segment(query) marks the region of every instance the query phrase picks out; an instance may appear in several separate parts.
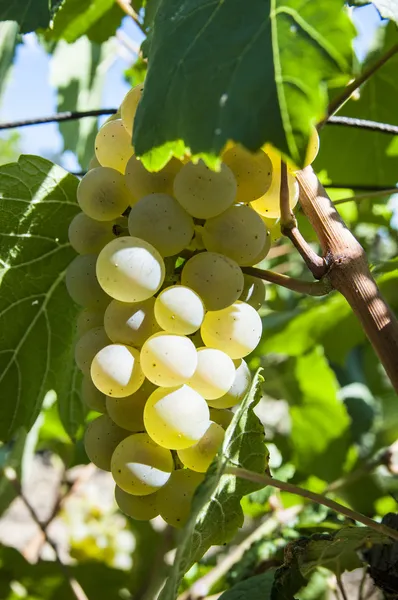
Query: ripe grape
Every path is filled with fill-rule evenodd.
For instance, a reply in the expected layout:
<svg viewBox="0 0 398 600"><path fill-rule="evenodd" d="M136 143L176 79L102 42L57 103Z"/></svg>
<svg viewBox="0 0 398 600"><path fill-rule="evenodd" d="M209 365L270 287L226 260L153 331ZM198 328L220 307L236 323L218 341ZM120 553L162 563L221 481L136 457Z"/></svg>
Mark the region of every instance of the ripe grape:
<svg viewBox="0 0 398 600"><path fill-rule="evenodd" d="M71 262L66 271L65 282L68 292L72 299L78 304L84 307L99 310L104 309L110 300L109 296L105 293L99 284L96 275L96 266L97 256L92 254L78 256Z"/></svg>
<svg viewBox="0 0 398 600"><path fill-rule="evenodd" d="M137 108L142 95L144 86L142 83L133 87L125 96L121 104L120 109L120 114L121 120L131 140L132 137L134 120Z"/></svg>
<svg viewBox="0 0 398 600"><path fill-rule="evenodd" d="M122 174L113 168L105 167L98 167L87 172L81 180L77 190L77 200L82 211L90 218L97 221L112 221L121 215L133 201Z"/></svg>
<svg viewBox="0 0 398 600"><path fill-rule="evenodd" d="M104 313L102 310L98 310L90 309L86 308L81 311L78 316L77 321L77 325L76 327L78 336L81 337L85 333L91 329L103 326L104 317Z"/></svg>
<svg viewBox="0 0 398 600"><path fill-rule="evenodd" d="M176 450L186 448L196 443L206 431L209 424L209 408L203 397L186 384L178 387L159 388L154 391L148 399L144 411L144 423L148 433L154 441L163 447Z"/></svg>
<svg viewBox="0 0 398 600"><path fill-rule="evenodd" d="M152 297L140 302L133 302L129 303L112 300L105 311L104 320L104 324L105 330L108 336L113 342L127 344L139 348L141 347L147 338L161 330L156 321L154 311L155 299Z"/></svg>
<svg viewBox="0 0 398 600"><path fill-rule="evenodd" d="M135 520L144 521L148 521L158 516L159 512L157 506L157 492L144 496L135 496L126 492L116 485L115 488L115 500L120 510L127 516Z"/></svg>
<svg viewBox="0 0 398 600"><path fill-rule="evenodd" d="M88 424L84 437L84 444L85 450L89 459L93 463L99 468L107 471L111 471L111 458L115 449L121 441L129 435L129 432L119 427L106 415L101 415Z"/></svg>
<svg viewBox="0 0 398 600"><path fill-rule="evenodd" d="M190 514L192 499L197 488L203 480L203 475L186 469L173 471L170 478L164 487L158 492L156 501L159 512L163 519L170 525L176 528L181 528L186 522Z"/></svg>
<svg viewBox="0 0 398 600"><path fill-rule="evenodd" d="M163 257L173 256L181 252L190 242L194 234L194 227L193 220L174 198L166 194L159 193L147 195L142 198L132 207L128 220L129 234L138 237L153 245Z"/></svg>
<svg viewBox="0 0 398 600"><path fill-rule="evenodd" d="M103 167L110 167L124 174L126 167L128 161L133 154L133 149L131 137L126 130L121 119L115 119L107 122L101 127L97 134L95 142L95 150L97 159Z"/></svg>
<svg viewBox="0 0 398 600"><path fill-rule="evenodd" d="M116 239L109 243L100 253L98 257L96 271L99 284L111 297L123 302L135 302L146 300L158 291L164 281L165 269L163 259L155 248L140 238L125 236Z"/></svg>
<svg viewBox="0 0 398 600"><path fill-rule="evenodd" d="M101 349L95 356L91 365L91 376L94 384L100 391L108 396L121 397L129 396L138 390L144 381L144 375L141 368L139 351L132 347L119 344L111 344Z"/></svg>
<svg viewBox="0 0 398 600"><path fill-rule="evenodd" d="M174 195L183 208L192 216L201 219L207 219L220 214L233 204L236 197L237 187L235 178L231 170L226 165L222 164L219 172L212 171L201 160L197 165L191 162L184 165L175 178L174 185Z"/></svg>
<svg viewBox="0 0 398 600"><path fill-rule="evenodd" d="M81 390L81 396L82 400L87 407L92 410L102 413L106 413L106 399L105 395L100 392L94 385L90 377L88 376L84 376L82 381Z"/></svg>
<svg viewBox="0 0 398 600"><path fill-rule="evenodd" d="M218 409L210 407L210 420L219 425L225 430L227 429L231 422L235 414L231 410L225 409Z"/></svg>
<svg viewBox="0 0 398 600"><path fill-rule="evenodd" d="M182 163L173 157L163 169L157 172L148 172L142 163L134 154L127 163L125 174L126 182L135 200L136 201L152 193L161 193L173 195L173 184L176 175L182 167Z"/></svg>
<svg viewBox="0 0 398 600"><path fill-rule="evenodd" d="M144 407L147 400L151 393L155 390L155 386L146 380L137 391L131 395L124 398L106 397L106 411L110 418L118 425L132 432L142 432L145 430L144 426L143 415Z"/></svg>
<svg viewBox="0 0 398 600"><path fill-rule="evenodd" d="M181 276L181 283L186 286L194 290L202 299L207 310L219 310L228 306L238 299L242 292L244 284L243 274L237 263L224 255L212 252L203 252L192 257L184 265Z"/></svg>
<svg viewBox="0 0 398 600"><path fill-rule="evenodd" d="M79 369L86 375L90 374L91 363L95 355L103 348L110 343L110 341L103 327L96 327L86 332L77 342L75 346L75 361Z"/></svg>
<svg viewBox="0 0 398 600"><path fill-rule="evenodd" d="M263 304L265 300L265 296L266 292L265 288L264 281L256 277L250 275L244 274L244 288L242 293L239 299L244 302L252 306L255 310L259 310Z"/></svg>
<svg viewBox="0 0 398 600"><path fill-rule="evenodd" d="M259 215L249 206L241 204L235 204L223 213L213 218L207 220L203 229L203 239L205 246L208 251L217 252L225 255L232 259L240 266L253 264L257 257L263 250L267 235L267 230L264 223Z"/></svg>
<svg viewBox="0 0 398 600"><path fill-rule="evenodd" d="M234 304L220 311L210 311L206 313L201 329L201 336L206 346L216 348L223 351L234 359L241 358L247 355L255 349L261 339L262 323L258 314L252 306L237 300Z"/></svg>
<svg viewBox="0 0 398 600"><path fill-rule="evenodd" d="M93 220L84 213L80 211L72 220L69 226L68 235L70 243L73 249L80 254L98 253L104 246L115 237L113 230L113 222L102 222Z"/></svg>
<svg viewBox="0 0 398 600"><path fill-rule="evenodd" d="M174 468L173 459L172 455L170 451L157 445L146 433L137 433L128 436L117 446L112 456L111 463L111 469L113 477L117 485L123 490L128 493L139 496L145 496L154 493L167 482Z"/></svg>
<svg viewBox="0 0 398 600"><path fill-rule="evenodd" d="M188 287L181 285L177 285L164 289L158 296L155 303L155 317L160 327L169 333L184 335L192 334L199 329L204 319L205 309L202 301L198 294Z"/></svg>
<svg viewBox="0 0 398 600"><path fill-rule="evenodd" d="M185 449L178 450L178 456L184 466L194 471L203 473L206 472L222 444L225 432L223 428L215 422L211 422L208 428L200 440L195 445Z"/></svg>
<svg viewBox="0 0 398 600"><path fill-rule="evenodd" d="M101 166L95 154L94 154L90 160L88 166L88 170L90 170Z"/></svg>
<svg viewBox="0 0 398 600"><path fill-rule="evenodd" d="M234 175L237 183L237 193L236 202L248 203L257 199L267 192L271 184L272 176L272 162L266 153L262 149L255 153L249 151L241 145L235 145L223 154L223 162L230 168Z"/></svg>
<svg viewBox="0 0 398 600"><path fill-rule="evenodd" d="M223 396L230 388L233 383L235 376L235 367L233 361L225 352L212 348L201 347L197 350L198 360L197 367L194 374L187 384L203 396L207 400L211 400Z"/></svg>
<svg viewBox="0 0 398 600"><path fill-rule="evenodd" d="M242 359L233 360L235 367L235 375L233 383L228 392L219 398L208 402L211 407L218 409L224 409L233 407L243 399L249 390L251 383L251 374L247 363ZM211 414L211 419L217 422L215 418Z"/></svg>
<svg viewBox="0 0 398 600"><path fill-rule="evenodd" d="M141 351L141 367L146 377L154 384L165 387L180 385L187 382L192 376L195 371L197 364L197 352L193 343L188 337L164 332L153 334L144 344Z"/></svg>

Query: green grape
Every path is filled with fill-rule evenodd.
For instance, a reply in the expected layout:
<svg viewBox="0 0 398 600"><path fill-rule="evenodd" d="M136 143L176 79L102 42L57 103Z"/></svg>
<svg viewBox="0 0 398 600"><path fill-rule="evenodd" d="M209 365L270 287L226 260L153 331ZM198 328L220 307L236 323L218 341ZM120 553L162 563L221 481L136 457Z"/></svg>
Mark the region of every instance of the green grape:
<svg viewBox="0 0 398 600"><path fill-rule="evenodd" d="M145 196L138 201L132 208L130 212L128 222L129 232L131 236L135 236L146 241L156 248L163 257L174 256L181 252L190 242L194 234L194 226L192 217L188 215L174 198L165 194L158 193Z"/></svg>
<svg viewBox="0 0 398 600"><path fill-rule="evenodd" d="M223 428L215 422L211 422L208 428L200 440L195 445L185 449L178 450L177 454L184 466L196 472L205 473L216 455L223 442L225 432Z"/></svg>
<svg viewBox="0 0 398 600"><path fill-rule="evenodd" d="M241 358L247 355L255 349L261 339L262 329L262 323L258 314L252 306L237 300L234 304L220 311L210 311L206 313L201 329L201 336L206 346L216 348L223 351L233 359Z"/></svg>
<svg viewBox="0 0 398 600"><path fill-rule="evenodd" d="M159 512L157 506L157 492L144 496L135 496L126 492L116 485L115 488L115 500L120 510L127 516L139 521L148 521L158 516Z"/></svg>
<svg viewBox="0 0 398 600"><path fill-rule="evenodd" d="M101 166L97 158L94 153L94 156L90 159L88 167L88 170L90 170Z"/></svg>
<svg viewBox="0 0 398 600"><path fill-rule="evenodd" d="M236 369L233 383L228 392L221 397L217 399L209 401L208 404L215 409L224 409L233 407L241 401L247 394L250 388L252 377L248 365L243 359L238 359L233 361ZM212 420L219 422L212 416L211 416Z"/></svg>
<svg viewBox="0 0 398 600"><path fill-rule="evenodd" d="M225 352L212 348L201 347L197 351L198 363L194 375L188 382L189 386L199 393L207 400L211 400L223 396L230 388L233 383L235 376L235 367L233 361Z"/></svg>
<svg viewBox="0 0 398 600"><path fill-rule="evenodd" d="M96 327L86 332L77 342L75 346L75 361L78 367L85 375L89 375L91 363L95 355L103 348L110 343L110 341L103 327Z"/></svg>
<svg viewBox="0 0 398 600"><path fill-rule="evenodd" d="M119 344L111 344L101 349L95 356L91 365L91 375L94 385L103 393L108 396L121 398L131 395L139 389L145 378L140 365L140 358L139 351L132 347Z"/></svg>
<svg viewBox="0 0 398 600"><path fill-rule="evenodd" d="M72 220L69 226L68 234L70 243L73 249L80 254L98 253L105 245L115 237L113 230L114 222L104 222L96 221L87 216L84 212L80 212Z"/></svg>
<svg viewBox="0 0 398 600"><path fill-rule="evenodd" d="M132 203L133 199L128 189L123 175L115 169L107 167L98 167L87 172L81 180L77 190L77 198L80 208L87 216L96 221L112 221L121 215L127 208ZM113 223L107 226L112 228Z"/></svg>
<svg viewBox="0 0 398 600"><path fill-rule="evenodd" d="M103 326L104 318L104 313L102 310L98 310L90 309L86 308L81 311L78 316L77 321L77 333L79 338L85 333L90 330L94 328Z"/></svg>
<svg viewBox="0 0 398 600"><path fill-rule="evenodd" d="M110 300L109 296L105 293L99 284L96 275L96 266L97 256L92 254L78 256L71 262L66 271L65 278L66 288L73 301L84 307L99 310L105 309Z"/></svg>
<svg viewBox="0 0 398 600"><path fill-rule="evenodd" d="M257 199L267 192L271 184L272 176L272 164L270 158L262 149L255 153L249 151L245 148L238 144L225 152L222 158L223 162L230 168L234 175L237 183L237 193L236 202L248 203Z"/></svg>
<svg viewBox="0 0 398 600"><path fill-rule="evenodd" d="M106 399L105 395L100 392L94 385L90 377L88 376L84 376L82 381L81 390L81 394L82 400L87 407L92 410L102 413L106 413Z"/></svg>
<svg viewBox="0 0 398 600"><path fill-rule="evenodd" d="M261 251L256 257L252 259L251 263L251 267L252 265L256 265L260 263L265 259L269 252L271 247L271 236L269 231L267 229L267 233L265 241L263 247Z"/></svg>
<svg viewBox="0 0 398 600"><path fill-rule="evenodd" d="M152 297L140 302L129 303L113 300L108 306L105 312L104 319L104 324L105 330L108 336L113 342L127 344L139 348L143 345L147 338L161 330L156 321L154 311L155 299Z"/></svg>
<svg viewBox="0 0 398 600"><path fill-rule="evenodd" d="M310 165L314 161L318 154L320 145L319 135L317 130L315 126L312 126L304 164L302 168ZM295 171L296 171L301 169L290 160L286 160L289 169ZM278 152L275 149L271 147L274 152ZM264 150L267 151L267 149Z"/></svg>
<svg viewBox="0 0 398 600"><path fill-rule="evenodd" d="M138 105L141 98L144 87L144 83L140 83L129 90L125 96L121 104L120 109L120 115L122 123L126 130L131 140L132 137L134 120Z"/></svg>
<svg viewBox="0 0 398 600"><path fill-rule="evenodd" d="M184 335L192 334L199 329L203 321L205 312L204 304L198 294L188 287L181 285L177 285L164 289L158 296L155 303L155 316L160 327L169 333Z"/></svg>
<svg viewBox="0 0 398 600"><path fill-rule="evenodd" d="M192 216L201 219L207 219L216 216L223 212L234 203L237 191L237 187L235 178L231 170L226 165L222 164L220 172L216 172L210 169L201 161L196 164L190 162L185 164L176 176L174 182L174 195L183 208Z"/></svg>
<svg viewBox="0 0 398 600"><path fill-rule="evenodd" d="M97 134L95 142L95 151L97 159L103 167L110 167L124 174L128 160L130 159L134 152L131 137L127 132L123 124L121 118L106 122L100 129Z"/></svg>
<svg viewBox="0 0 398 600"><path fill-rule="evenodd" d="M176 528L180 528L184 526L189 516L191 507L192 499L197 488L203 480L203 475L187 469L180 469L173 472L167 483L157 494L157 506L161 516L168 524Z"/></svg>
<svg viewBox="0 0 398 600"><path fill-rule="evenodd" d="M264 281L256 277L250 275L244 274L244 288L242 293L239 299L244 302L252 306L255 310L259 310L263 304L265 300L266 291Z"/></svg>
<svg viewBox="0 0 398 600"><path fill-rule="evenodd" d="M163 259L155 248L145 241L135 237L124 236L116 239L109 243L100 253L98 257L96 271L99 284L110 297L123 302L138 302L148 299L156 293L163 283L165 275L165 268Z"/></svg>
<svg viewBox="0 0 398 600"><path fill-rule="evenodd" d="M267 230L260 216L249 206L241 204L235 204L220 215L206 221L203 230L203 240L207 250L225 255L232 259L239 265L244 266L251 265L256 258L261 252L264 247L267 235Z"/></svg>
<svg viewBox="0 0 398 600"><path fill-rule="evenodd" d="M219 310L228 306L238 299L242 292L244 284L243 274L237 263L224 255L212 252L202 252L189 259L184 265L181 276L181 283L186 286L194 290L202 299L207 310Z"/></svg>
<svg viewBox="0 0 398 600"><path fill-rule="evenodd" d="M140 357L142 370L147 378L156 385L168 387L184 384L191 378L194 373L197 366L197 352L195 346L189 338L184 336L164 332L160 332L153 335L145 342L142 348Z"/></svg>
<svg viewBox="0 0 398 600"><path fill-rule="evenodd" d="M172 158L163 169L157 172L148 172L142 163L134 154L127 163L125 174L127 184L136 202L148 194L164 194L173 195L173 185L176 174L179 172L183 165L179 160Z"/></svg>
<svg viewBox="0 0 398 600"><path fill-rule="evenodd" d="M134 433L145 431L143 417L144 407L147 400L151 393L155 390L155 386L146 380L137 391L131 395L124 398L106 397L106 411L110 418L118 425Z"/></svg>
<svg viewBox="0 0 398 600"><path fill-rule="evenodd" d="M107 471L111 471L111 459L114 451L120 442L128 436L129 432L119 427L106 415L101 415L88 424L84 437L84 445L86 453L91 462L101 469Z"/></svg>
<svg viewBox="0 0 398 600"><path fill-rule="evenodd" d="M209 408L203 397L186 384L178 387L159 388L154 391L148 399L144 411L144 423L147 431L151 438L162 447L176 450L186 448L195 444L206 431L209 424Z"/></svg>
<svg viewBox="0 0 398 600"><path fill-rule="evenodd" d="M125 492L138 496L145 496L153 493L166 484L174 468L173 458L170 451L157 445L146 433L137 433L128 436L117 446L112 456L111 463L111 471L116 484Z"/></svg>
<svg viewBox="0 0 398 600"><path fill-rule="evenodd" d="M216 423L221 426L225 431L230 424L235 414L231 410L225 409L218 409L210 407L210 420Z"/></svg>

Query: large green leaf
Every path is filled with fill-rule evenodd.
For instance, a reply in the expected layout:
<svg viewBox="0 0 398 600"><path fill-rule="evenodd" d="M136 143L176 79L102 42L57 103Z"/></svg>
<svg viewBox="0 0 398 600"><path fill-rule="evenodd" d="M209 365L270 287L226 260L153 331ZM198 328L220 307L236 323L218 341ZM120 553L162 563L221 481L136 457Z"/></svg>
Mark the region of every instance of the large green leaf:
<svg viewBox="0 0 398 600"><path fill-rule="evenodd" d="M77 179L49 161L33 156L22 156L18 162L0 167L0 212L2 226L0 236L0 382L3 401L0 406L0 439L9 439L20 426L31 427L39 412L45 394L52 389L57 393L65 428L73 436L78 420L76 413L78 402L74 395L76 375L73 360L74 321L76 316L76 308L68 297L64 283L65 270L74 255L67 238L68 223L78 211L76 200Z"/></svg>
<svg viewBox="0 0 398 600"><path fill-rule="evenodd" d="M68 43L74 42L80 37L84 35L88 36L90 40L100 43L107 40L112 35L114 35L116 30L119 26L124 15L120 7L116 4L114 0L64 0L60 8L54 18L51 30L48 35L51 39L63 39ZM75 66L79 63L75 62Z"/></svg>
<svg viewBox="0 0 398 600"><path fill-rule="evenodd" d="M161 168L173 154L180 155L186 146L195 155L201 155L212 165L229 138L241 142L250 149L257 149L265 142L270 142L300 164L305 156L311 124L324 115L327 103L327 82L345 82L351 71L351 46L354 30L341 0L320 0L313 2L302 0L251 0L249 8L242 10L242 0L200 2L196 0L163 0L155 16L153 34L147 47L149 66L144 94L137 113L134 137L135 148L146 166L155 170Z"/></svg>
<svg viewBox="0 0 398 600"><path fill-rule="evenodd" d="M243 523L243 512L239 502L244 495L259 489L259 485L225 474L226 466L231 465L247 468L258 473L263 473L267 463L267 452L264 442L264 430L253 410L261 396L260 386L262 379L258 373L254 379L251 390L239 407L226 433L222 449L210 467L204 480L194 498L190 517L180 537L172 570L160 596L160 600L175 600L183 576L194 562L198 561L211 546L225 544L231 540Z"/></svg>
<svg viewBox="0 0 398 600"><path fill-rule="evenodd" d="M15 472L19 481L21 481L22 469L22 462L27 436L26 430L21 427L13 441L0 447L0 517L17 496L17 492L11 481L5 475L5 469L13 469Z"/></svg>
<svg viewBox="0 0 398 600"><path fill-rule="evenodd" d="M322 171L326 181L342 187L370 186L393 187L398 181L398 138L387 134L352 127L329 125L321 133L320 153L314 164L317 171ZM396 109L398 102L398 54L396 54L361 87L359 98L355 96L346 103L338 113L338 116L343 116L366 119L398 125L398 114ZM398 43L398 30L392 22L386 29L386 35L382 36L378 51L373 52L363 68L365 69L382 55L394 44Z"/></svg>
<svg viewBox="0 0 398 600"><path fill-rule="evenodd" d="M18 31L18 27L17 23L11 21L9 22L0 22L0 94L1 94L9 68L11 67L17 42Z"/></svg>
<svg viewBox="0 0 398 600"><path fill-rule="evenodd" d="M0 21L15 21L19 24L21 33L26 33L41 28L46 28L49 24L52 13L59 3L59 0L0 0Z"/></svg>
<svg viewBox="0 0 398 600"><path fill-rule="evenodd" d="M272 569L264 573L250 578L239 583L229 590L220 596L219 600L270 600L272 587L274 579L274 570Z"/></svg>

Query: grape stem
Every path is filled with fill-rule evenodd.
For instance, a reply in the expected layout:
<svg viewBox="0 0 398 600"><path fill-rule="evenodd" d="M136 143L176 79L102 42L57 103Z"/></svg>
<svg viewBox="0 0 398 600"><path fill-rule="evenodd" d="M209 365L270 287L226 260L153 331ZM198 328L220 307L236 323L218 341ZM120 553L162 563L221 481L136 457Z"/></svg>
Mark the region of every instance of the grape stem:
<svg viewBox="0 0 398 600"><path fill-rule="evenodd" d="M253 267L242 267L242 271L246 274L259 278L263 280L286 288L298 293L314 296L323 296L329 294L332 288L327 278L320 281L309 282L298 279L269 270L265 270Z"/></svg>
<svg viewBox="0 0 398 600"><path fill-rule="evenodd" d="M297 486L293 484L275 479L268 475L256 473L239 467L231 466L226 468L225 473L246 480L263 485L264 487L269 485L286 492L297 495L329 508L334 511L343 515L395 540L398 541L398 531L397 531L362 514L338 503L326 497Z"/></svg>
<svg viewBox="0 0 398 600"><path fill-rule="evenodd" d="M353 195L333 201L334 206L341 204L349 202L358 202L365 199L369 199L373 198L389 196L398 193L398 188L397 187L393 188L390 188L378 191L369 192L365 192L360 194Z"/></svg>

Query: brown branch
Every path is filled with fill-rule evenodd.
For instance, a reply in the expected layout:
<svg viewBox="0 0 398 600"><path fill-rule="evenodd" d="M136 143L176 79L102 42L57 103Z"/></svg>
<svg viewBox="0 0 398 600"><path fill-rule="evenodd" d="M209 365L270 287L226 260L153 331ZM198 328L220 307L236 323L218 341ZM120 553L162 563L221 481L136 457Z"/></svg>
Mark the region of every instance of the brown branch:
<svg viewBox="0 0 398 600"><path fill-rule="evenodd" d="M264 487L269 485L292 494L297 495L310 500L316 503L327 507L334 511L343 515L397 541L398 541L398 531L397 531L362 514L321 495L299 487L293 484L275 479L268 475L255 473L239 467L230 466L226 468L225 473L263 485Z"/></svg>
<svg viewBox="0 0 398 600"><path fill-rule="evenodd" d="M311 282L304 281L299 279L293 278L274 271L266 270L253 267L242 267L242 271L247 274L259 278L263 280L286 288L298 293L314 296L323 296L328 294L332 289L330 283L326 280Z"/></svg>
<svg viewBox="0 0 398 600"><path fill-rule="evenodd" d="M303 211L311 223L318 238L329 267L327 276L333 288L341 292L360 321L365 332L384 367L396 391L398 392L398 321L379 291L378 287L370 272L365 252L359 243L344 223L325 190L310 166L296 174L300 187L300 202Z"/></svg>
<svg viewBox="0 0 398 600"><path fill-rule="evenodd" d="M287 164L281 159L281 172L280 195L280 201L281 223L281 230L286 229L290 230L297 226L297 222L295 217L291 209L290 205Z"/></svg>
<svg viewBox="0 0 398 600"><path fill-rule="evenodd" d="M132 18L143 33L145 33L143 29L142 25L139 19L138 15L131 5L131 4L130 0L115 0L116 2L124 13Z"/></svg>
<svg viewBox="0 0 398 600"><path fill-rule="evenodd" d="M363 193L354 195L337 200L333 201L334 206L341 204L353 201L353 202L357 202L366 199L381 197L393 195L398 193L398 188L394 187L396 188L391 188L378 191Z"/></svg>
<svg viewBox="0 0 398 600"><path fill-rule="evenodd" d="M328 107L326 116L317 126L318 130L325 125L329 117L339 110L346 101L350 98L352 94L392 57L398 52L398 44L396 44L367 69L356 79L352 83L345 87L341 94L335 97L330 103Z"/></svg>

